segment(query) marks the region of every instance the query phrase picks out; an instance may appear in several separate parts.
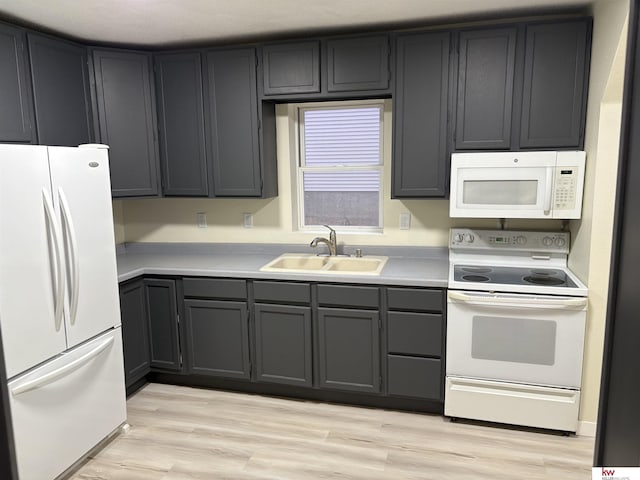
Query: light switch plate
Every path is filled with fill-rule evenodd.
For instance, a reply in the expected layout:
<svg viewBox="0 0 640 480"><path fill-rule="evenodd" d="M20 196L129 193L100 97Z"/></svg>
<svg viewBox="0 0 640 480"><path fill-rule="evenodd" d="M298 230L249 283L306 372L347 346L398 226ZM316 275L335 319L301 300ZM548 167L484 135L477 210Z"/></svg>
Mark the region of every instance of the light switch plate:
<svg viewBox="0 0 640 480"><path fill-rule="evenodd" d="M244 213L243 216L243 224L244 228L252 228L253 226L253 214L251 213Z"/></svg>
<svg viewBox="0 0 640 480"><path fill-rule="evenodd" d="M410 229L411 223L411 214L408 212L401 212L399 218L399 228L402 230L406 230Z"/></svg>

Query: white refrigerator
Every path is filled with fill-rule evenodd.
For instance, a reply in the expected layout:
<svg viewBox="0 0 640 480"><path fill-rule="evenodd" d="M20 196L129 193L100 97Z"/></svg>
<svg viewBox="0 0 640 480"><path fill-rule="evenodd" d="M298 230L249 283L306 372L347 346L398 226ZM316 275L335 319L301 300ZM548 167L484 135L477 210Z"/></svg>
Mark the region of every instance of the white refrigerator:
<svg viewBox="0 0 640 480"><path fill-rule="evenodd" d="M56 478L126 421L125 392L113 220L109 177L108 150L106 146L56 147L2 144L0 148L0 323L7 374L19 480L46 480Z"/></svg>

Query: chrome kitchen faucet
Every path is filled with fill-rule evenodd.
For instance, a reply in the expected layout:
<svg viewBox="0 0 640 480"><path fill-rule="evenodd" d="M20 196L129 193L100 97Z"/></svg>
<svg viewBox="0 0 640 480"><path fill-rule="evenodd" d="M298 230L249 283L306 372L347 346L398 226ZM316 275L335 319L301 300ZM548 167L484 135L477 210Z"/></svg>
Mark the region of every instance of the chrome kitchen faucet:
<svg viewBox="0 0 640 480"><path fill-rule="evenodd" d="M336 231L328 225L323 225L330 230L330 234L328 239L324 237L315 237L310 243L310 247L317 247L317 243L322 243L326 244L329 250L329 256L337 256L337 246Z"/></svg>

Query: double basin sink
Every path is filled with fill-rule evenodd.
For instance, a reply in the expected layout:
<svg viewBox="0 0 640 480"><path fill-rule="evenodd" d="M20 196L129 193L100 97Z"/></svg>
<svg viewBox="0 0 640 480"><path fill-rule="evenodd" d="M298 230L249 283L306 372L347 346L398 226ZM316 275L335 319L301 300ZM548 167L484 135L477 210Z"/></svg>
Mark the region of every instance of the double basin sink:
<svg viewBox="0 0 640 480"><path fill-rule="evenodd" d="M261 271L276 272L304 273L321 274L346 274L369 275L379 275L387 262L388 257L382 256L353 257L339 256L320 256L312 254L283 254L260 268Z"/></svg>

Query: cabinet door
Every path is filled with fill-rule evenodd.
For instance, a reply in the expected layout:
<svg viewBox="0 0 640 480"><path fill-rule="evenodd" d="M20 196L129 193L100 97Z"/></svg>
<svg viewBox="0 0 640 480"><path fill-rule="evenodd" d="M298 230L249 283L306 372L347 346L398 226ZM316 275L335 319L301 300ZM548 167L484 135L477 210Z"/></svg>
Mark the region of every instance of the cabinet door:
<svg viewBox="0 0 640 480"><path fill-rule="evenodd" d="M381 379L380 374L379 313L372 311L339 309L329 308L318 308L318 320L319 350L318 354L320 382L320 387L343 390L376 393L380 392Z"/></svg>
<svg viewBox="0 0 640 480"><path fill-rule="evenodd" d="M240 302L202 300L193 300L189 299L184 301L185 309L186 343L189 371L195 374L246 379L250 378L248 321L248 312L246 303Z"/></svg>
<svg viewBox="0 0 640 480"><path fill-rule="evenodd" d="M39 144L48 145L76 146L85 143L93 143L93 132L87 58L87 48L80 45L36 34L28 33L36 122Z"/></svg>
<svg viewBox="0 0 640 480"><path fill-rule="evenodd" d="M206 54L206 89L205 98L209 157L212 167L214 196L245 197L261 197L261 174L258 135L258 116L256 82L256 62L255 49L212 50Z"/></svg>
<svg viewBox="0 0 640 480"><path fill-rule="evenodd" d="M32 126L33 108L31 93L31 87L27 73L25 46L25 30L2 24L0 24L0 81L0 142L35 143L35 130Z"/></svg>
<svg viewBox="0 0 640 480"><path fill-rule="evenodd" d="M120 301L124 357L125 379L127 388L150 372L149 336L144 286L141 280L125 284L120 287Z"/></svg>
<svg viewBox="0 0 640 480"><path fill-rule="evenodd" d="M158 156L155 135L156 128L154 99L151 85L150 54L105 50L95 50L93 54L100 141L110 146L109 153L113 197L149 196L158 194Z"/></svg>
<svg viewBox="0 0 640 480"><path fill-rule="evenodd" d="M311 311L310 307L294 306L281 306L261 304L255 304L256 354L257 377L259 381L281 383L295 385L312 386L312 348L311 325Z"/></svg>
<svg viewBox="0 0 640 480"><path fill-rule="evenodd" d="M526 47L520 146L524 148L569 147L582 148L583 142L587 89L588 45L590 41L590 20L579 20L559 23L535 25L528 26L526 32Z"/></svg>
<svg viewBox="0 0 640 480"><path fill-rule="evenodd" d="M160 157L161 161L163 194L167 196L208 196L204 127L203 95L200 53L195 53L155 55L155 65L158 107L158 123L160 135Z"/></svg>
<svg viewBox="0 0 640 480"><path fill-rule="evenodd" d="M181 361L179 339L175 281L170 279L146 279L144 282L150 334L150 364L152 368L177 371L181 371Z"/></svg>
<svg viewBox="0 0 640 480"><path fill-rule="evenodd" d="M337 92L365 90L383 90L389 88L389 38L385 35L377 35L375 36L329 40L327 42L327 73L328 81L327 88L328 92Z"/></svg>
<svg viewBox="0 0 640 480"><path fill-rule="evenodd" d="M447 143L447 121L449 82L449 32L400 36L397 40L397 57L394 102L394 144L392 191L392 197L443 197L446 193L448 168Z"/></svg>
<svg viewBox="0 0 640 480"><path fill-rule="evenodd" d="M263 68L263 91L265 96L280 94L313 93L320 93L319 41L314 41L263 46L262 50Z"/></svg>
<svg viewBox="0 0 640 480"><path fill-rule="evenodd" d="M516 39L516 28L500 28L495 29L461 32L459 39L459 61L457 110L455 144L456 149L508 149L510 145L515 65Z"/></svg>

